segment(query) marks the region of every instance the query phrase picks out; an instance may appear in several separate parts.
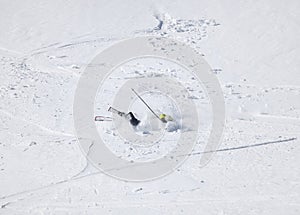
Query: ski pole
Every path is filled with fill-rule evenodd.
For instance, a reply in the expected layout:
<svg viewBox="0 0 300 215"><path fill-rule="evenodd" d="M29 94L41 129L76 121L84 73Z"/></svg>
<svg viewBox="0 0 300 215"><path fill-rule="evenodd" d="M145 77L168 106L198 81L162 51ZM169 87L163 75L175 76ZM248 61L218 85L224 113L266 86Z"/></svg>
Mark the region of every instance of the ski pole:
<svg viewBox="0 0 300 215"><path fill-rule="evenodd" d="M131 89L136 95L147 107L159 120L163 122L160 118L151 108L142 98L132 87Z"/></svg>

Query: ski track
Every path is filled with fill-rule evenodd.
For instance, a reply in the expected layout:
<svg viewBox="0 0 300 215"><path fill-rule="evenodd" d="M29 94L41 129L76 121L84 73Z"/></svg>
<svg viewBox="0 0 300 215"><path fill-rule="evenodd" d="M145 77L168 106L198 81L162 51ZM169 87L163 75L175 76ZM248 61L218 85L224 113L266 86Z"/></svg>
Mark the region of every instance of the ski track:
<svg viewBox="0 0 300 215"><path fill-rule="evenodd" d="M38 188L25 191L5 196L0 197L1 200L4 200L17 197L21 195L27 194L31 194L42 190L50 188L67 183L74 181L101 174L101 170L93 173L89 173L85 175L79 175L81 174L86 170L88 165L90 165L88 159L85 167L80 171L79 172L68 179L64 180ZM225 148L212 151L197 152L189 154L183 155L181 156L191 156L203 154L208 153L217 153L222 152L239 150L243 150L248 148L265 146L275 144L291 142L292 142L298 139L294 137L293 138L283 139L282 140L270 141L254 144L238 146L238 147ZM116 168L106 169L105 172L108 172L123 169L129 168L132 166L127 166L125 167L120 167ZM94 144L93 143L89 146L89 151L91 148ZM185 192L187 191L183 191L181 192ZM139 164L142 165L144 164ZM195 189L196 190L199 188Z"/></svg>
<svg viewBox="0 0 300 215"><path fill-rule="evenodd" d="M185 155L180 155L183 156L190 156L203 154L210 153L223 152L227 151L231 151L243 149L255 147L264 146L272 144L276 144L289 142L297 140L296 136L291 138L285 139L273 141L269 141L261 143L254 144L241 146L228 148L222 148L217 150L211 151L209 151L197 152Z"/></svg>
<svg viewBox="0 0 300 215"><path fill-rule="evenodd" d="M10 113L2 109L0 109L0 111L1 113L6 115L7 116L8 116L13 119L20 121L22 121L26 123L34 126L39 128L44 131L52 134L66 136L71 137L75 137L75 135L73 134L71 134L63 132L55 131L36 123L28 121L28 120L17 117Z"/></svg>

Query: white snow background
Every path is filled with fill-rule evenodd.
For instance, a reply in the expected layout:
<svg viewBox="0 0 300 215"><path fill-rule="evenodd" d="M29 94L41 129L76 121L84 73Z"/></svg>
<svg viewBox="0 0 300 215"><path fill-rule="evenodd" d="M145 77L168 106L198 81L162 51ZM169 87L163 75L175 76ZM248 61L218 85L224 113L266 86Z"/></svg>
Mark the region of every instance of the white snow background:
<svg viewBox="0 0 300 215"><path fill-rule="evenodd" d="M300 143L300 41L300 0L271 0L253 1L231 0L193 0L129 1L113 0L36 1L30 0L20 1L0 0L0 197L0 214L143 214L147 215L174 214L273 214L300 215ZM221 146L207 166L201 167L198 162L203 148L196 145L192 155L174 173L155 181L135 183L120 181L105 175L88 163L81 151L76 139L73 122L72 107L76 85L86 65L102 50L124 39L148 35L169 37L188 44L199 52L211 66L223 89L226 105L226 125ZM206 98L197 90L190 89L195 95L191 98L200 104Z"/></svg>

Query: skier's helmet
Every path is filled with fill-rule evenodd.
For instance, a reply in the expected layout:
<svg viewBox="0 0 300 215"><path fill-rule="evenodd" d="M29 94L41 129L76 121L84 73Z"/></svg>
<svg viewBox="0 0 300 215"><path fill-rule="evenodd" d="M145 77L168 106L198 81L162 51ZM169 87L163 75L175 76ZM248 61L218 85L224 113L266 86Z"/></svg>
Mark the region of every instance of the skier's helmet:
<svg viewBox="0 0 300 215"><path fill-rule="evenodd" d="M160 114L159 118L161 119L165 119L166 115L167 114Z"/></svg>

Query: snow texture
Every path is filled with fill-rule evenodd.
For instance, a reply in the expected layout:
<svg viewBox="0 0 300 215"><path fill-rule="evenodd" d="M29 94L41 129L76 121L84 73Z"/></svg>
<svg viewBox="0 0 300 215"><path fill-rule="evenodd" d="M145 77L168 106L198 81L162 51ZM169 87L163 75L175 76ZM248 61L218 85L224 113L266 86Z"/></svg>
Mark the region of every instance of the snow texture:
<svg viewBox="0 0 300 215"><path fill-rule="evenodd" d="M169 0L153 1L89 0L17 1L1 0L0 5L0 157L0 214L129 214L159 215L164 214L223 214L300 215L300 77L299 73L300 63L300 13L300 0L266 0L262 1L222 0L193 0L179 1ZM220 148L215 152L211 161L205 167L198 165L201 155L208 152L203 151L210 129L212 115L207 94L191 75L186 75L181 68L162 62L132 62L117 68L115 72L99 91L99 95L96 99L95 115L107 114L107 106L110 98L126 80L138 77L158 77L167 73L184 84L200 111L200 122L199 139L188 159L170 175L157 180L137 183L121 181L103 174L89 163L78 145L73 122L73 102L76 86L83 71L96 54L123 39L147 35L167 37L181 41L195 49L211 66L223 89L226 106L226 124ZM119 141L111 122L103 122L99 130L111 150L125 159L146 160L158 158L172 150L174 137L190 129L186 124L178 129L178 124L170 121L167 125L168 134L163 143L146 147ZM131 107L142 120L145 116L143 104L137 101ZM170 101L166 109L153 108L171 115L177 115L176 107ZM153 132L145 123L141 135ZM185 113L177 114L182 117L192 117ZM112 82L116 88L108 87ZM108 96L101 97L101 92ZM146 117L153 117L150 112Z"/></svg>

